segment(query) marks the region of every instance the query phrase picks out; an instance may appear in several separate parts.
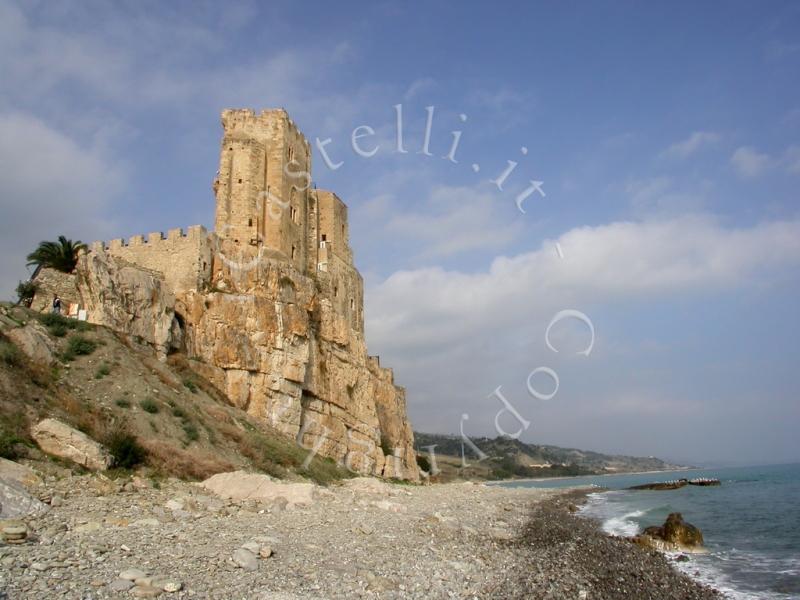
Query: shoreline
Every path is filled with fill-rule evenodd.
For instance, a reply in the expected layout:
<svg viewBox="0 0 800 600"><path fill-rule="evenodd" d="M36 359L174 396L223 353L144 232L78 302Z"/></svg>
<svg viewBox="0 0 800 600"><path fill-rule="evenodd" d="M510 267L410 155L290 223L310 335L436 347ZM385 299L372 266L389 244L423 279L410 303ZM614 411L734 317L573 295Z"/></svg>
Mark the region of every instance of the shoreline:
<svg viewBox="0 0 800 600"><path fill-rule="evenodd" d="M721 592L700 582L678 569L669 555L654 550L642 548L623 538L611 536L604 532L599 521L578 514L578 505L587 501L587 496L597 490L585 488L562 488L564 492L533 505L530 519L517 542L522 552L511 571L518 575L506 581L496 590L499 597L514 599L549 597L560 598L601 598L605 600L627 600L631 598L657 598L665 600L708 600L725 598ZM542 569L542 563L550 567Z"/></svg>
<svg viewBox="0 0 800 600"><path fill-rule="evenodd" d="M634 475L641 475L693 471L706 470L705 468L699 467L689 467L682 469L660 470L607 473L591 475L577 475L553 477L530 478L507 479L482 482L488 485L502 485L512 483L520 483L550 481L567 481L575 479L598 477L608 477Z"/></svg>
<svg viewBox="0 0 800 600"><path fill-rule="evenodd" d="M597 523L569 512L593 490L512 488L470 483L454 483L423 486L398 485L361 477L331 487L314 487L308 504L292 505L285 501L222 500L195 484L169 479L156 488L144 480L110 480L98 475L76 475L49 479L30 490L36 497L59 498L43 516L23 519L31 533L29 542L18 546L0 545L0 598L40 599L89 596L95 600L158 596L165 600L197 598L227 600L232 598L298 600L353 598L407 599L450 598L687 598L701 600L721 597L675 570L664 557L603 533ZM180 591L144 596L120 575L133 568L147 574L143 580L180 582ZM248 570L232 560L243 546L270 550Z"/></svg>

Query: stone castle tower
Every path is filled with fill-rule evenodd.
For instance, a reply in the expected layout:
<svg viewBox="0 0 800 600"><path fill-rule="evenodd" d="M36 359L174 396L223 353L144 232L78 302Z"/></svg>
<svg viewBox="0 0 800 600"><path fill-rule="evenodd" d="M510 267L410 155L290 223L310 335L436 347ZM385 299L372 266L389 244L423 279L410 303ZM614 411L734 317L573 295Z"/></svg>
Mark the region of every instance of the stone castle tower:
<svg viewBox="0 0 800 600"><path fill-rule="evenodd" d="M270 424L305 447L311 447L361 473L417 480L419 475L413 448L413 433L406 417L405 391L394 384L393 373L367 354L364 338L363 280L354 266L349 241L347 207L334 193L316 189L311 180L311 151L308 142L284 110L224 110L219 169L213 185L216 203L214 233L200 226L172 230L93 244L81 258L75 274L65 275L44 269L37 278L39 289L33 308L45 308L55 291L74 309L84 310L91 321L150 342L162 357L174 352L184 352L193 368L223 390L231 403ZM389 456L381 448L393 448Z"/></svg>
<svg viewBox="0 0 800 600"><path fill-rule="evenodd" d="M353 256L350 248L347 207L334 193L312 188L310 145L283 109L267 110L259 114L246 110L225 110L221 115L224 133L221 145L219 170L213 186L216 198L215 233L219 239L237 245L268 249L280 253L300 272L308 276L323 278L328 285L330 296L340 314L347 315L351 325L363 335L363 281L353 264Z"/></svg>

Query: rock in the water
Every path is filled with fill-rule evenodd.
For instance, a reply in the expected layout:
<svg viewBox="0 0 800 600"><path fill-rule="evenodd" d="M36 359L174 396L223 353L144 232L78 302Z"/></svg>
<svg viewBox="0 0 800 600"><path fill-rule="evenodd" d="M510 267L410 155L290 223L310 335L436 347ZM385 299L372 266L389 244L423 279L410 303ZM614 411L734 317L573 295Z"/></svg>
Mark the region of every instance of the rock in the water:
<svg viewBox="0 0 800 600"><path fill-rule="evenodd" d="M309 505L313 503L313 493L316 485L309 483L286 483L274 481L266 475L236 471L237 472L222 473L215 475L199 484L221 497L236 500L249 500L270 501L283 497L290 505Z"/></svg>
<svg viewBox="0 0 800 600"><path fill-rule="evenodd" d="M25 488L19 483L13 481L0 478L0 518L16 518L29 515L38 515L43 513L48 510L47 506L29 494Z"/></svg>
<svg viewBox="0 0 800 600"><path fill-rule="evenodd" d="M681 513L671 513L663 525L648 527L639 535L634 537L633 541L642 546L654 548L658 550L667 551L704 552L703 537L700 529L684 521Z"/></svg>
<svg viewBox="0 0 800 600"><path fill-rule="evenodd" d="M258 561L255 554L244 548L239 548L233 553L232 558L233 562L245 571L252 572L256 571L258 568Z"/></svg>
<svg viewBox="0 0 800 600"><path fill-rule="evenodd" d="M99 444L83 433L55 419L49 418L42 421L32 428L31 435L42 450L47 453L68 460L92 470L104 470L109 468L113 462L109 453Z"/></svg>
<svg viewBox="0 0 800 600"><path fill-rule="evenodd" d="M688 546L702 546L704 542L701 531L695 526L684 521L681 513L671 513L663 526L663 537L666 541L677 544Z"/></svg>

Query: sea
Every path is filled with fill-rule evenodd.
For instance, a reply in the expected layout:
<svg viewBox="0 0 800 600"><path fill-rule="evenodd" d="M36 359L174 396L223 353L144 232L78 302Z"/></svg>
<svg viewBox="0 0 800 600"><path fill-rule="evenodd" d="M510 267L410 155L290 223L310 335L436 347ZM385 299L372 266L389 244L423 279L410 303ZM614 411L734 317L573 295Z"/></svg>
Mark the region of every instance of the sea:
<svg viewBox="0 0 800 600"><path fill-rule="evenodd" d="M724 593L732 599L800 599L800 464L701 469L635 474L508 482L502 485L544 488L590 486L607 489L591 493L581 511L583 515L599 520L607 533L620 536L631 536L652 525L661 525L670 512L681 512L685 521L701 528L708 554L691 554L689 562L675 562L675 566L697 580ZM657 491L625 489L633 485L689 478L718 478L722 485L709 487L689 486L674 490Z"/></svg>

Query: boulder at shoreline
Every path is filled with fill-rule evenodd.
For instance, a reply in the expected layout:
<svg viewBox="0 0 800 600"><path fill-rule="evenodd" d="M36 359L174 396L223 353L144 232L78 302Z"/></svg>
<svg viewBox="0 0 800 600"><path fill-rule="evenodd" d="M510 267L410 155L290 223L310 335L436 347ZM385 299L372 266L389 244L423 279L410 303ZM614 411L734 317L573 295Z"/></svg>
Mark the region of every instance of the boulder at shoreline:
<svg viewBox="0 0 800 600"><path fill-rule="evenodd" d="M662 526L654 526L648 527L640 534L631 539L639 545L662 551L678 551L696 553L705 551L703 536L699 528L684 521L681 513L671 513Z"/></svg>

